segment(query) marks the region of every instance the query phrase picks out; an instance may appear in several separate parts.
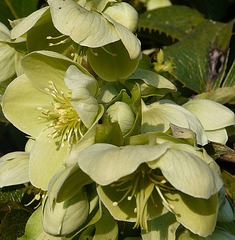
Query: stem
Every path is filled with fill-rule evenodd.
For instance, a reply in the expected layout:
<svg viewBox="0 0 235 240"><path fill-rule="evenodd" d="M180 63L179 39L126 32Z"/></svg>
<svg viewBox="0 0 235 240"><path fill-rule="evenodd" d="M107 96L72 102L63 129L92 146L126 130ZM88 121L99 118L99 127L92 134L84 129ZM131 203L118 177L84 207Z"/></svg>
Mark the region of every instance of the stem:
<svg viewBox="0 0 235 240"><path fill-rule="evenodd" d="M12 6L11 2L9 0L5 0L6 5L7 5L15 19L18 19L19 17Z"/></svg>

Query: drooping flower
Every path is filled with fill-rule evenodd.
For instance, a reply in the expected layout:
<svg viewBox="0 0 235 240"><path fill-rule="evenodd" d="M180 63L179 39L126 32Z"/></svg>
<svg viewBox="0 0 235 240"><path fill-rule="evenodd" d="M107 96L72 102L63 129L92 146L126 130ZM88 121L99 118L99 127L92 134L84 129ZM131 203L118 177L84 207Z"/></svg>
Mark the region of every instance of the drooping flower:
<svg viewBox="0 0 235 240"><path fill-rule="evenodd" d="M41 189L46 190L50 179L57 171L64 168L64 163L69 155L71 148L75 145L85 136L98 120L102 111L95 98L98 91L98 86L96 81L87 71L77 64L61 55L45 51L43 52L35 52L27 55L22 61L22 65L24 70L24 74L14 80L8 87L4 95L2 105L5 116L14 125L22 131L36 139L35 143L30 154L30 180L32 184Z"/></svg>
<svg viewBox="0 0 235 240"><path fill-rule="evenodd" d="M136 28L138 20L138 15L135 9L126 3L115 3L108 6L109 1L92 1L56 0L48 0L49 6L39 10L33 13L16 26L11 33L11 38L14 39L28 32L27 41L30 51L42 49L48 49L49 45L55 51L62 53L71 46L72 41L79 46L73 50L75 56L87 54L88 61L97 75L108 81L115 81L131 75L137 67L141 53L140 43L136 36L132 33ZM36 35L41 38L39 29L43 30L43 38L39 45L35 40ZM105 69L102 67L106 65Z"/></svg>
<svg viewBox="0 0 235 240"><path fill-rule="evenodd" d="M191 112L187 109L171 101L167 100L161 100L148 105L146 105L142 100L142 123L141 132L144 133L157 131L158 132L166 132L170 128L170 124L172 124L185 128L192 130L196 135L196 140L198 144L203 145L207 144L208 140L204 129L201 123L197 117Z"/></svg>
<svg viewBox="0 0 235 240"><path fill-rule="evenodd" d="M230 126L235 124L235 116L233 112L228 108L217 102L206 99L191 99L186 103L182 106L184 107L194 114L200 121L202 125L206 132L207 137L211 141L220 143L224 144L227 142L228 138L227 133L225 127Z"/></svg>
<svg viewBox="0 0 235 240"><path fill-rule="evenodd" d="M205 156L205 152L196 151L193 146L181 143L181 141L166 135L167 141L161 140L162 143L157 144L158 139L162 135L154 134L139 135L131 137L130 144L134 143L137 145L130 145L118 147L108 144L95 144L81 151L78 157L78 163L81 169L91 177L98 185L97 191L101 200L116 220L136 222L135 227L139 227L147 229L147 221L170 211L174 213L178 221L193 232L203 236L209 235L214 229L217 217L218 205L217 193L223 184L217 173L207 165L213 161L209 156ZM140 145L142 144L149 141L151 145ZM168 141L172 138L172 142Z"/></svg>

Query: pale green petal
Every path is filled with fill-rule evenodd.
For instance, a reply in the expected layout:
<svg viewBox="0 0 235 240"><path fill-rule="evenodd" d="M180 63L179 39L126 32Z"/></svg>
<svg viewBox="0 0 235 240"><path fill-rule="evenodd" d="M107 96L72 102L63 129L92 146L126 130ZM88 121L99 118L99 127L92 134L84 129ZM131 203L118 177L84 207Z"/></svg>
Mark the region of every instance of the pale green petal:
<svg viewBox="0 0 235 240"><path fill-rule="evenodd" d="M115 3L107 8L104 12L104 13L108 14L111 18L120 24L121 24L127 28L132 32L135 32L137 28L138 22L138 14L136 10L129 4L125 2L117 2L119 3Z"/></svg>
<svg viewBox="0 0 235 240"><path fill-rule="evenodd" d="M15 55L15 67L16 75L19 76L24 73L23 70L22 66L21 65L21 59L22 59L24 55L22 53L16 52Z"/></svg>
<svg viewBox="0 0 235 240"><path fill-rule="evenodd" d="M155 72L139 68L127 79L139 79L143 80L146 84L152 86L156 88L165 88L170 89L176 91L176 87L167 79L159 74L158 74Z"/></svg>
<svg viewBox="0 0 235 240"><path fill-rule="evenodd" d="M4 81L11 77L15 74L15 57L16 51L5 43L0 42L0 70L1 68L0 82Z"/></svg>
<svg viewBox="0 0 235 240"><path fill-rule="evenodd" d="M119 191L118 192L116 188L109 186L100 186L100 184L97 188L97 191L102 202L109 211L112 216L117 220L131 222L136 222L136 217L137 215L135 211L136 205L135 197L130 200L127 200L127 198L123 199L123 201L119 202L117 206L115 205L114 207L113 203L118 201L122 198L125 193ZM154 200L157 205L153 205L153 203L151 199L148 200L147 205L147 219L152 219L159 216L169 211L163 206L160 196L154 191L152 192Z"/></svg>
<svg viewBox="0 0 235 240"><path fill-rule="evenodd" d="M111 23L112 23L116 30L118 35L128 52L131 59L135 59L139 57L141 53L141 44L137 37L128 29L121 24L115 21L108 15L104 13L102 13L103 16Z"/></svg>
<svg viewBox="0 0 235 240"><path fill-rule="evenodd" d="M43 227L46 232L52 235L58 236L63 235L67 235L71 234L76 230L83 224L87 217L89 212L89 204L86 192L80 191L72 198L60 203L53 203L53 205L50 205L48 200L50 196L45 199L43 206L43 215L42 219L43 223Z"/></svg>
<svg viewBox="0 0 235 240"><path fill-rule="evenodd" d="M43 15L49 8L50 7L45 7L36 11L31 14L26 18L23 20L12 29L11 34L11 38L13 39L17 38L21 36L33 27L36 23Z"/></svg>
<svg viewBox="0 0 235 240"><path fill-rule="evenodd" d="M206 134L208 138L209 141L214 142L220 143L222 144L226 144L226 143L228 139L228 137L227 132L225 128L220 128L222 129L214 130L206 130Z"/></svg>
<svg viewBox="0 0 235 240"><path fill-rule="evenodd" d="M180 127L191 129L192 131L196 133L197 143L201 145L205 145L208 142L206 134L204 129L197 117L185 108L176 104L171 101L161 101L155 102L149 105L145 105L142 101L142 127L141 131L144 133L153 131L157 131L166 132L169 128L171 123Z"/></svg>
<svg viewBox="0 0 235 240"><path fill-rule="evenodd" d="M0 188L7 186L25 183L30 181L29 180L29 153L23 152L13 152L5 155L0 158Z"/></svg>
<svg viewBox="0 0 235 240"><path fill-rule="evenodd" d="M103 46L109 43L114 42L120 39L114 27L104 18L98 13L93 11L89 11L79 5L79 4L72 0L62 1L64 0L48 0L48 5L49 3L53 22L56 28L62 33L69 36L77 43L83 46L92 47L98 47Z"/></svg>
<svg viewBox="0 0 235 240"><path fill-rule="evenodd" d="M218 199L217 194L212 196L208 199L195 198L187 195L180 192L163 192L164 195L168 203L174 207L172 210L176 217L177 221L194 233L199 235L205 237L211 234L215 228L218 210Z"/></svg>
<svg viewBox="0 0 235 240"><path fill-rule="evenodd" d="M156 240L160 239L169 240L175 240L175 237L176 231L180 223L176 221L175 215L170 212L167 213L150 221L148 221L148 232L142 230L142 234L141 235L143 240Z"/></svg>
<svg viewBox="0 0 235 240"><path fill-rule="evenodd" d="M80 118L87 128L90 128L91 126L94 122L99 110L98 103L96 99L95 98L98 92L98 84L96 80L94 78L83 73L78 69L74 66L70 66L67 71L65 77L65 83L68 89L72 91L72 93L70 101L71 104L77 112Z"/></svg>
<svg viewBox="0 0 235 240"><path fill-rule="evenodd" d="M25 73L30 80L31 80L35 87L45 92L45 88L49 88L49 81L52 81L55 85L59 92L63 91L65 95L69 93L66 87L64 82L64 78L66 71L70 65L75 65L83 72L88 73L85 69L68 58L62 55L55 52L47 51L37 51L29 54L24 57L21 62Z"/></svg>
<svg viewBox="0 0 235 240"><path fill-rule="evenodd" d="M7 88L3 97L2 106L3 111L5 116L11 123L22 131L32 136L36 137L40 134L41 130L45 127L47 123L37 118L42 113L36 108L40 107L47 108L52 105L50 105L51 97L47 95L36 89L24 74L14 80Z"/></svg>
<svg viewBox="0 0 235 240"><path fill-rule="evenodd" d="M89 146L90 146L95 143L96 131L96 127L97 123L102 116L104 112L104 109L103 105L99 104L99 113L93 124L84 135L78 142L71 150L71 152L68 158L65 163L66 166L70 166L76 163L77 163L78 154L84 149Z"/></svg>
<svg viewBox="0 0 235 240"><path fill-rule="evenodd" d="M223 105L213 101L205 99L193 99L184 104L183 106L196 115L201 122L205 130L213 130L218 129L235 124L235 116L233 112L228 108L224 106Z"/></svg>
<svg viewBox="0 0 235 240"><path fill-rule="evenodd" d="M0 21L0 41L4 41L10 39L10 32L8 28L2 23Z"/></svg>
<svg viewBox="0 0 235 240"><path fill-rule="evenodd" d="M49 128L42 132L36 141L31 151L30 158L30 180L33 185L38 188L45 190L47 190L50 179L58 172L64 168L64 163L69 155L69 148L66 141L64 147L60 147L55 143L60 140L57 138L51 139L47 136L52 130Z"/></svg>
<svg viewBox="0 0 235 240"><path fill-rule="evenodd" d="M102 144L95 144L81 151L78 157L78 163L81 169L86 173L96 182L101 185L107 185L111 183L116 181L122 177L130 174L134 172L138 167L142 163L152 161L158 158L165 153L169 145L169 143L154 146L142 145L132 146L130 145L121 147L117 147L113 145L100 143Z"/></svg>
<svg viewBox="0 0 235 240"><path fill-rule="evenodd" d="M136 59L131 59L125 47L121 41L117 41L106 45L102 47L90 49L87 51L87 55L88 61L94 71L98 76L107 81L115 81L126 78L133 73L136 69L138 65L139 61L139 57L135 58Z"/></svg>
<svg viewBox="0 0 235 240"><path fill-rule="evenodd" d="M220 178L218 174L207 165L201 158L196 155L184 150L181 143L182 149L168 149L166 153L157 160L148 163L149 167L154 168L161 168L162 173L171 184L177 189L192 196L197 197L204 198L208 198L219 191L223 185L223 183Z"/></svg>
<svg viewBox="0 0 235 240"><path fill-rule="evenodd" d="M106 113L111 122L118 122L122 131L123 135L126 135L131 129L134 123L135 117L135 116L132 110L129 105L123 102L121 102L117 101L107 109Z"/></svg>

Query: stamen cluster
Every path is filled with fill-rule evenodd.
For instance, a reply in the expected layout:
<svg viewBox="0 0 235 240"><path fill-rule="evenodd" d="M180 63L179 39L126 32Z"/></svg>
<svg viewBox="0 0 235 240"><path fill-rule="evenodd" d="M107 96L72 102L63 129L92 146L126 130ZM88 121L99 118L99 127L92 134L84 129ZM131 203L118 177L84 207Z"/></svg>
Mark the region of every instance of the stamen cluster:
<svg viewBox="0 0 235 240"><path fill-rule="evenodd" d="M45 91L54 99L50 103L52 107L49 109L45 109L41 107L38 107L42 114L39 118L47 121L50 123L47 128L54 128L47 136L52 139L59 137L61 138L58 142L59 147L63 147L66 141L67 141L70 147L77 143L83 135L81 128L82 123L75 109L70 105L69 98L65 96L64 92L59 92L58 90L52 81L49 81L49 88L45 88Z"/></svg>

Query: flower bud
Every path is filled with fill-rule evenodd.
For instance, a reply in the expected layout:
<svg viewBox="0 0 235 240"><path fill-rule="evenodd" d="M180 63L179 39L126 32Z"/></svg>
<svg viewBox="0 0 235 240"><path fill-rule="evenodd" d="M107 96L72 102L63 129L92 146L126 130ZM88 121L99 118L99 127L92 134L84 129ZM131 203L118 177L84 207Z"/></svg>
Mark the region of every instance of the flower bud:
<svg viewBox="0 0 235 240"><path fill-rule="evenodd" d="M115 103L108 108L106 113L111 122L118 122L122 131L123 135L126 135L131 129L134 123L135 118L134 114L129 105L123 102L119 102L119 101Z"/></svg>
<svg viewBox="0 0 235 240"><path fill-rule="evenodd" d="M132 6L125 2L120 2L122 3L116 3L109 7L103 12L109 15L109 16L117 22L121 24L130 30L130 31L135 32L137 28L138 22L138 14L137 12Z"/></svg>
<svg viewBox="0 0 235 240"><path fill-rule="evenodd" d="M43 223L43 227L46 232L52 235L59 236L65 236L70 234L77 230L86 220L89 213L89 204L86 193L85 191L79 191L76 195L69 199L64 201L65 202L58 203L54 201L49 201L50 196L46 197L43 207L43 214L42 219Z"/></svg>

